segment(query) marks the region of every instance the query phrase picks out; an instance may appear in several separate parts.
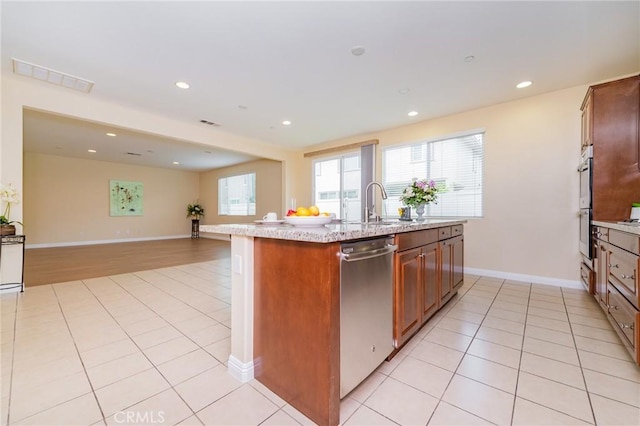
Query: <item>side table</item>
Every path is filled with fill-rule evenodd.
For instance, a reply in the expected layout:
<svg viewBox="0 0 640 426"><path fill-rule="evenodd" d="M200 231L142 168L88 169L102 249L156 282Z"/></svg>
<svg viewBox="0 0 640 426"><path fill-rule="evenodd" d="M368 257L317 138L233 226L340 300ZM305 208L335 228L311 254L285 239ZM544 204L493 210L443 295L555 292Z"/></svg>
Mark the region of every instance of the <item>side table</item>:
<svg viewBox="0 0 640 426"><path fill-rule="evenodd" d="M20 287L20 291L24 293L24 271L25 249L25 243L26 235L6 235L0 237L0 270L2 269L6 256L3 257L3 251L5 246L10 246L21 245L21 273L20 282L0 282L0 290L6 290Z"/></svg>

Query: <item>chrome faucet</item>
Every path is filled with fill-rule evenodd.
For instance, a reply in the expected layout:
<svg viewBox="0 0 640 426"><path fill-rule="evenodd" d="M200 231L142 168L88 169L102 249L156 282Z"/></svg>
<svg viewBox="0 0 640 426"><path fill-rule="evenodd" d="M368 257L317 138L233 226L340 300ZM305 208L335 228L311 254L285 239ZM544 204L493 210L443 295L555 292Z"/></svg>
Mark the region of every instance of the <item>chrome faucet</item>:
<svg viewBox="0 0 640 426"><path fill-rule="evenodd" d="M370 211L368 201L368 192L370 188L374 185L379 187L381 191L381 196L383 200L387 200L387 194L382 184L376 181L372 181L366 186L365 193L365 205L364 210L365 222L367 223L369 222L372 211ZM373 206L373 213L375 213L375 207Z"/></svg>

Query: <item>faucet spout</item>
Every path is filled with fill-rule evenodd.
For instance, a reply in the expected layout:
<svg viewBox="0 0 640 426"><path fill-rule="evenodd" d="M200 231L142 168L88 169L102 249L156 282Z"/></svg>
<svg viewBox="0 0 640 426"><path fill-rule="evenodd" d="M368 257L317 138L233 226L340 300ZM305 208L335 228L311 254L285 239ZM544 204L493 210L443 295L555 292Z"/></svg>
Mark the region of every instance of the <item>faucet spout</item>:
<svg viewBox="0 0 640 426"><path fill-rule="evenodd" d="M375 213L375 209L369 209L369 202L368 198L369 190L372 186L376 186L380 188L382 200L388 199L386 191L383 185L376 181L372 181L366 186L365 193L365 206L364 210L365 222L369 223L370 216L372 212L371 210Z"/></svg>

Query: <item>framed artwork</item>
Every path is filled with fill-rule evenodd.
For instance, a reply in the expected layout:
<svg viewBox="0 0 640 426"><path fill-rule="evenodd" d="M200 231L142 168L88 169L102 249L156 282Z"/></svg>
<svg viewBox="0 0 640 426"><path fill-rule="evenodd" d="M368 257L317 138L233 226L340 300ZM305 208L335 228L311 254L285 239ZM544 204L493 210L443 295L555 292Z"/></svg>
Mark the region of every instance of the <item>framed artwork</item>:
<svg viewBox="0 0 640 426"><path fill-rule="evenodd" d="M143 216L143 184L140 182L134 182L115 180L110 180L110 216Z"/></svg>

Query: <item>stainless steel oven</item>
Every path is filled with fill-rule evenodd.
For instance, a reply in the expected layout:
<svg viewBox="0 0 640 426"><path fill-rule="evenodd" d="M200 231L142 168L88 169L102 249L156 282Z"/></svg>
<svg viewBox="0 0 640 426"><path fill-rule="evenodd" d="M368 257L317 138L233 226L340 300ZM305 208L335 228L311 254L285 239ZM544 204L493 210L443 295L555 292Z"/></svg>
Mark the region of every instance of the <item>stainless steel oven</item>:
<svg viewBox="0 0 640 426"><path fill-rule="evenodd" d="M592 230L593 209L592 211L592 178L593 146L588 146L582 151L581 162L578 168L580 175L580 192L579 196L580 218L580 251L587 262L591 264L593 257Z"/></svg>

